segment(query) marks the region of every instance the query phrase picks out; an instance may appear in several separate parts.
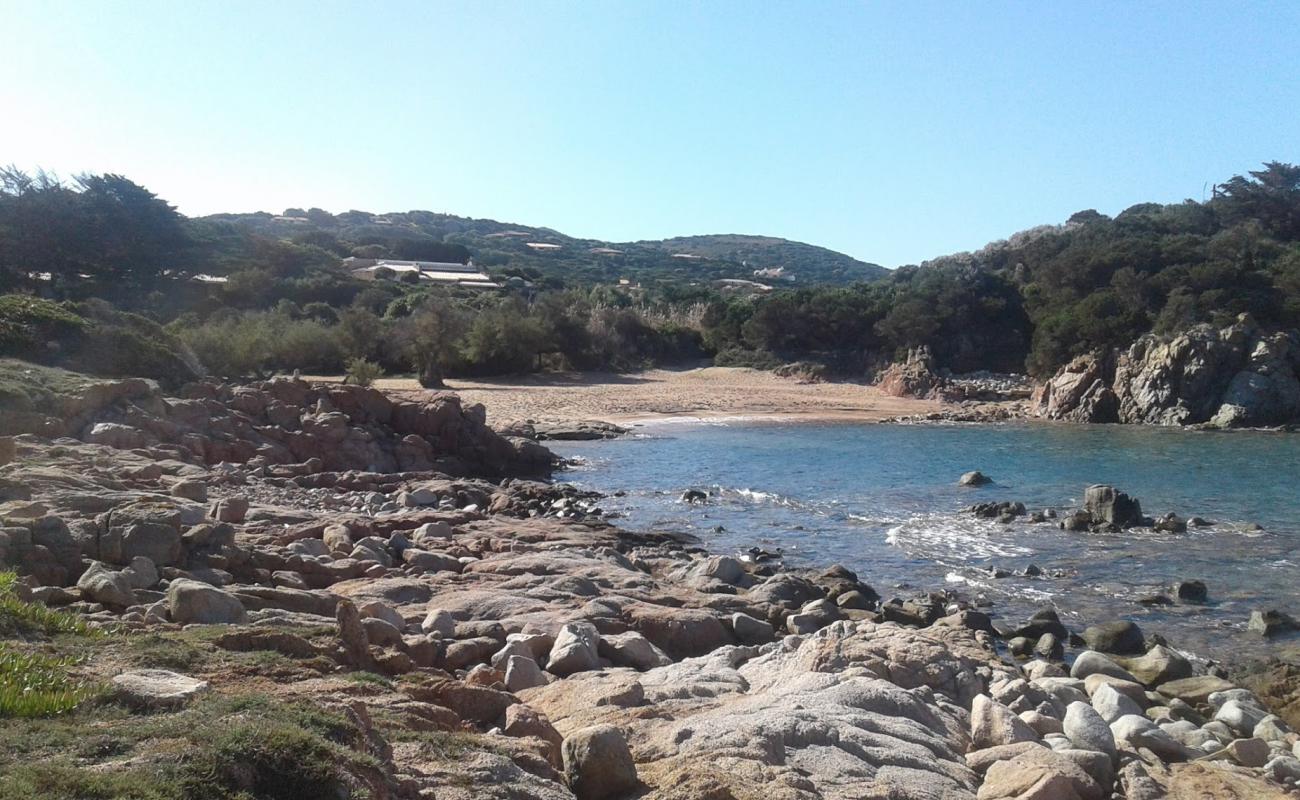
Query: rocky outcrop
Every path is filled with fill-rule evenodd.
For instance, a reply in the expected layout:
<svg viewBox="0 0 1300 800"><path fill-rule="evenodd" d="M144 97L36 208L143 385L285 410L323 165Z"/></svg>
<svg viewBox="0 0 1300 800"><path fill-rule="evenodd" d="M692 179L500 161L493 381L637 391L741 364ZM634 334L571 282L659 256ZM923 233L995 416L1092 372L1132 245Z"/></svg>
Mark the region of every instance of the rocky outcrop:
<svg viewBox="0 0 1300 800"><path fill-rule="evenodd" d="M1093 354L1076 357L1041 387L1034 398L1036 412L1045 417L1066 421L1096 423L1117 422L1119 403L1110 384L1106 360Z"/></svg>
<svg viewBox="0 0 1300 800"><path fill-rule="evenodd" d="M482 405L464 406L453 392L432 393L424 400L395 400L376 390L352 385L317 385L286 377L244 386L204 383L187 385L179 398L164 397L154 384L140 380L87 382L82 393L62 400L67 407L56 417L27 420L5 417L4 433L33 433L49 437L70 436L120 449L145 449L158 458L175 458L207 465L223 462L260 465L307 464L310 471L365 470L379 472L434 470L460 475L504 476L548 474L557 461L549 450L529 438L500 435L488 427Z"/></svg>
<svg viewBox="0 0 1300 800"><path fill-rule="evenodd" d="M1175 425L1207 424L1217 427L1249 427L1282 425L1300 421L1300 332L1262 332L1247 314L1221 330L1203 323L1173 337L1143 335L1126 350L1111 354L1094 354L1077 357L1046 382L1035 397L1035 412L1047 418L1083 422L1112 422Z"/></svg>
<svg viewBox="0 0 1300 800"><path fill-rule="evenodd" d="M905 361L892 363L876 376L875 383L882 393L897 397L931 398L936 396L945 381L933 370L933 360L928 349L923 346L909 351Z"/></svg>
<svg viewBox="0 0 1300 800"><path fill-rule="evenodd" d="M1090 627L1081 639L1101 651L1080 652L1068 673L1060 658L1081 640L1048 608L1010 629L954 590L884 599L849 569L797 570L702 551L678 535L618 530L573 488L517 479L493 482L428 471L361 471L254 456L244 463L209 464L132 417L148 440L143 449L17 436L15 462L0 466L0 478L22 487L24 498L0 502L0 549L27 594L119 632L104 647L180 639L186 675L137 670L136 656L90 659L76 668L115 684L116 696L160 715L259 687L347 717L385 780L371 796L559 800L630 797L664 800L761 797L780 800L1102 798L1140 786L1177 787L1188 779L1226 793L1247 784L1271 798L1300 778L1292 731L1253 695L1218 678L1194 674L1190 660L1126 623ZM341 415L343 427L383 433L374 409L358 411L349 404L372 396L358 389L318 396L295 428L286 412L273 411L275 392L323 391L288 382L200 404L218 410L203 450L229 446L223 432L276 414L280 431L299 432L306 417ZM1114 490L1090 492L1088 518L1116 525L1140 508ZM997 639L1027 643L1041 657L1020 666L999 655ZM995 516L1017 511L1015 504L993 504ZM192 653L220 649L206 665ZM1181 762L1204 757L1193 774Z"/></svg>

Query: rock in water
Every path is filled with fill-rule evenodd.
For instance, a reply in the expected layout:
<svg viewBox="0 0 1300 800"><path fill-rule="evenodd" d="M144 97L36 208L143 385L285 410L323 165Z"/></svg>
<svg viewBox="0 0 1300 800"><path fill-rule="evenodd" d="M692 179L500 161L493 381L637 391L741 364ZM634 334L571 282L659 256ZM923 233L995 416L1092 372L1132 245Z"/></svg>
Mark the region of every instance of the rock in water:
<svg viewBox="0 0 1300 800"><path fill-rule="evenodd" d="M577 800L611 800L633 791L639 784L635 764L623 733L613 725L597 725L575 731L563 741L562 754L564 773Z"/></svg>
<svg viewBox="0 0 1300 800"><path fill-rule="evenodd" d="M163 669L138 669L121 673L112 679L111 684L118 697L131 705L147 709L172 708L183 705L194 696L207 690L210 686L207 682Z"/></svg>
<svg viewBox="0 0 1300 800"><path fill-rule="evenodd" d="M1180 581L1175 587L1176 593L1179 600L1183 602L1201 604L1207 601L1208 593L1207 586L1203 581L1197 580Z"/></svg>
<svg viewBox="0 0 1300 800"><path fill-rule="evenodd" d="M1090 648L1099 652L1123 655L1142 654L1145 650L1145 641L1141 630L1134 622L1121 620L1089 626L1081 635Z"/></svg>
<svg viewBox="0 0 1300 800"><path fill-rule="evenodd" d="M963 474L958 481L959 485L975 487L986 485L992 483L992 479L977 471L971 471Z"/></svg>
<svg viewBox="0 0 1300 800"><path fill-rule="evenodd" d="M205 583L188 579L178 578L169 585L166 597L171 620L183 624L195 623L204 624L241 623L246 620L246 612L240 600L232 594Z"/></svg>
<svg viewBox="0 0 1300 800"><path fill-rule="evenodd" d="M1143 520L1139 501L1109 485L1091 485L1085 490L1085 508L1092 517L1094 522L1113 525L1119 528L1126 528L1141 524Z"/></svg>
<svg viewBox="0 0 1300 800"><path fill-rule="evenodd" d="M1290 615L1274 609L1252 611L1247 628L1264 636L1269 637L1297 629L1297 623Z"/></svg>

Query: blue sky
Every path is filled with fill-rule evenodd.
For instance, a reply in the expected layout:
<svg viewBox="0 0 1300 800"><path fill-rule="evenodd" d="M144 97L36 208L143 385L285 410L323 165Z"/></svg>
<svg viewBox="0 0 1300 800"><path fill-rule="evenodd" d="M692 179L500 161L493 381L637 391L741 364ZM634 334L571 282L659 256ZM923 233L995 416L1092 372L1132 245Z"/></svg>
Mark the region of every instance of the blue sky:
<svg viewBox="0 0 1300 800"><path fill-rule="evenodd" d="M1300 3L649 2L92 2L0 2L1 162L60 172L121 172L193 214L319 206L332 211L426 209L552 227L572 235L623 240L706 233L762 233L817 243L890 267L969 248L1089 207L1113 214L1137 202L1200 199L1208 185L1272 159L1300 162Z"/></svg>

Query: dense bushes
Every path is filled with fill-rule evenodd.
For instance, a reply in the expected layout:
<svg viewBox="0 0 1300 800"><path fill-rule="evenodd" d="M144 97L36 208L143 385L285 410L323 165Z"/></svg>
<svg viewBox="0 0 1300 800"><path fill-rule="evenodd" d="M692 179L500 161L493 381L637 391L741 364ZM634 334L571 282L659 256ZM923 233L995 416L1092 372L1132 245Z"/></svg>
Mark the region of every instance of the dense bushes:
<svg viewBox="0 0 1300 800"><path fill-rule="evenodd" d="M22 295L0 295L0 357L13 357L98 375L116 376L123 375L153 378L169 386L178 385L198 377L197 364L181 342L152 321L140 316L118 311L102 301L70 302L59 303Z"/></svg>
<svg viewBox="0 0 1300 800"><path fill-rule="evenodd" d="M340 373L343 368L343 354L336 328L313 319L295 319L282 312L241 312L225 311L201 323L191 318L180 318L167 327L193 351L207 371L217 375L231 377L265 375L278 370L300 370L313 373Z"/></svg>
<svg viewBox="0 0 1300 800"><path fill-rule="evenodd" d="M783 360L813 356L853 370L879 357L896 357L915 346L926 345L939 366L958 371L986 369L1048 375L1078 353L1126 346L1145 331L1174 332L1199 322L1224 323L1247 311L1268 327L1291 328L1300 324L1300 167L1270 163L1263 170L1228 180L1208 203L1139 204L1112 218L1093 211L1079 212L1063 225L1035 228L971 253L957 254L897 270L884 280L847 288L816 288L714 303L706 320L704 340L719 353L719 363L746 363L745 353L772 353Z"/></svg>
<svg viewBox="0 0 1300 800"><path fill-rule="evenodd" d="M699 332L672 315L633 308L617 308L591 302L585 292L569 292L562 297L548 294L532 304L520 298L461 298L445 293L410 295L390 305L382 317L360 303L327 315L322 309L282 303L270 311L237 311L226 308L204 319L192 314L179 317L166 329L190 349L210 373L226 377L258 376L280 371L338 374L350 360L364 360L389 373L414 373L424 386L439 387L444 375L494 375L534 371L541 368L626 369L702 356Z"/></svg>
<svg viewBox="0 0 1300 800"><path fill-rule="evenodd" d="M1300 167L1272 163L1217 187L1211 201L1136 205L1112 218L1088 209L1059 225L1037 227L979 249L904 268L871 283L778 290L766 295L722 294L708 281L744 264L672 258L670 250L696 248L718 259L799 259L841 283L863 265L800 244L749 237L709 237L606 248L566 239L563 255L526 246L553 233L418 211L379 218L363 212L231 215L186 220L149 192L117 176L88 176L70 188L48 178L0 169L0 281L69 301L100 296L168 323L166 333L152 321L91 302L59 303L14 296L0 298L0 353L107 374L137 374L177 382L193 374L186 344L211 372L233 377L287 370L339 373L349 359L367 359L389 372L414 372L426 386L439 386L444 375L488 375L544 369L631 369L714 354L716 364L770 368L789 361L816 360L834 372L857 375L923 345L939 367L961 372L985 369L1047 375L1079 353L1125 346L1145 331L1174 332L1199 322L1222 323L1247 310L1268 328L1300 327ZM357 281L339 266L341 256L476 259L507 287L499 291L441 288L395 280ZM645 286L617 285L629 268L662 278Z"/></svg>

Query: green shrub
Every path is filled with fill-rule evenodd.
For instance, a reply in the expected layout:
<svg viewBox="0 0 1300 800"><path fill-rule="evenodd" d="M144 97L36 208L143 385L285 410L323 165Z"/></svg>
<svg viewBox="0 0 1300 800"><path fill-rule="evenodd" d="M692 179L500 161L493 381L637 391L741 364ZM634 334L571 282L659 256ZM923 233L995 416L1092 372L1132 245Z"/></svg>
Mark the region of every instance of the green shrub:
<svg viewBox="0 0 1300 800"><path fill-rule="evenodd" d="M16 798L39 798L43 800L183 800L170 775L157 773L138 767L108 771L91 771L64 759L42 761L38 764L17 764L0 776L0 796Z"/></svg>
<svg viewBox="0 0 1300 800"><path fill-rule="evenodd" d="M780 377L793 379L803 383L820 383L827 379L829 371L826 365L818 362L808 361L799 361L781 365L773 370L774 374Z"/></svg>
<svg viewBox="0 0 1300 800"><path fill-rule="evenodd" d="M230 378L264 375L277 370L298 370L337 373L342 367L340 348L332 328L313 318L294 319L276 312L218 313L200 324L188 319L175 321L168 328L192 350L206 369L215 375Z"/></svg>
<svg viewBox="0 0 1300 800"><path fill-rule="evenodd" d="M714 359L715 366L734 367L745 367L762 370L771 370L781 366L782 360L770 352L762 350L747 350L739 348L727 348L717 353Z"/></svg>
<svg viewBox="0 0 1300 800"><path fill-rule="evenodd" d="M364 387L368 387L385 374L380 365L362 358L353 358L348 361L345 370L348 383Z"/></svg>
<svg viewBox="0 0 1300 800"><path fill-rule="evenodd" d="M90 328L90 323L63 304L24 295L0 295L0 355L39 359L47 355L51 345L64 342L80 342L82 335Z"/></svg>

